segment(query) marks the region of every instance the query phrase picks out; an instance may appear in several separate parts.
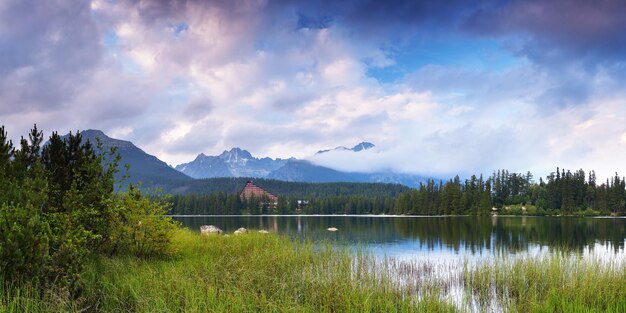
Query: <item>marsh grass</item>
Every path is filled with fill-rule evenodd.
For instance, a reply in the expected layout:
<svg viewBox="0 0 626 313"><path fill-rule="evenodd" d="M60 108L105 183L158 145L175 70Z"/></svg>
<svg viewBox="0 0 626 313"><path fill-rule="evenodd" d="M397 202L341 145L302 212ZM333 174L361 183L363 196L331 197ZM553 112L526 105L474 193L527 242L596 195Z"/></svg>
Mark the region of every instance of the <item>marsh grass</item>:
<svg viewBox="0 0 626 313"><path fill-rule="evenodd" d="M369 267L368 255L353 252L347 249L333 247L329 244L315 245L305 242L293 241L285 237L252 233L240 236L201 236L182 230L175 239L179 252L175 257L165 260L142 260L134 258L96 258L84 277L87 281L85 293L86 303L90 303L93 311L173 312L414 312L419 310L450 311L451 306L430 298L418 303L412 297L405 297L386 276L373 275Z"/></svg>
<svg viewBox="0 0 626 313"><path fill-rule="evenodd" d="M603 260L599 258L586 258L579 254L573 255L563 252L554 252L548 255L511 258L500 258L491 263L470 266L466 264L464 270L464 284L468 298L476 301L483 307L493 306L495 300L497 307L510 312L626 312L626 270L625 263L615 259Z"/></svg>
<svg viewBox="0 0 626 313"><path fill-rule="evenodd" d="M437 264L430 262L377 257L360 249L343 248L329 244L314 244L276 235L265 235L252 232L241 236L201 236L186 230L179 230L174 239L178 250L171 257L156 259L142 259L134 257L94 257L82 275L83 291L79 298L73 299L54 291L42 291L29 285L0 287L0 312L311 312L445 312L470 311L545 312L626 312L626 263L598 258L594 259L563 253L552 253L537 257L499 257L490 262Z"/></svg>
<svg viewBox="0 0 626 313"><path fill-rule="evenodd" d="M66 292L53 291L42 291L31 284L11 285L0 285L0 312L69 312L78 311L80 306L80 300L71 299Z"/></svg>

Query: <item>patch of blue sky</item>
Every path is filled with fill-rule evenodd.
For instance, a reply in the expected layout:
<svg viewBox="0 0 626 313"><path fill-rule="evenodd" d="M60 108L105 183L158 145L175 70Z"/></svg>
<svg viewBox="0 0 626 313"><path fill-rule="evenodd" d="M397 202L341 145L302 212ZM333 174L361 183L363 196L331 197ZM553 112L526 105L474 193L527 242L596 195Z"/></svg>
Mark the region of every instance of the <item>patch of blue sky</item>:
<svg viewBox="0 0 626 313"><path fill-rule="evenodd" d="M399 46L389 51L389 57L393 59L395 63L386 67L379 67L369 66L367 75L385 83L391 83L425 66L431 65L460 67L470 70L499 72L516 65L523 61L515 57L511 52L504 48L500 42L493 40L483 40L454 38L446 41L438 40L415 40L408 44Z"/></svg>
<svg viewBox="0 0 626 313"><path fill-rule="evenodd" d="M144 73L144 72L141 66L130 58L124 57L123 57L119 59L120 64L124 72L131 74L138 75L140 75Z"/></svg>
<svg viewBox="0 0 626 313"><path fill-rule="evenodd" d="M189 25L188 24L184 22L180 22L171 26L172 31L173 31L175 36L178 36L189 29Z"/></svg>
<svg viewBox="0 0 626 313"><path fill-rule="evenodd" d="M119 38L115 32L109 31L105 33L102 38L102 42L105 47L113 47L117 45L119 41Z"/></svg>

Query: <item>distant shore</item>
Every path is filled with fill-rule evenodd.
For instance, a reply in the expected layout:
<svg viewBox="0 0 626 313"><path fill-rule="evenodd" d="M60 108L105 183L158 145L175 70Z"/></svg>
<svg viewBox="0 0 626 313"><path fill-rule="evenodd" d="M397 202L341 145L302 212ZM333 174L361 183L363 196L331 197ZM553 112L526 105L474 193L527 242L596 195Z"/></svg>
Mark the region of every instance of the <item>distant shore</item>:
<svg viewBox="0 0 626 313"><path fill-rule="evenodd" d="M470 216L483 217L560 217L569 218L573 217L578 218L626 218L626 216L616 216L610 215L588 216L566 215L485 215L399 215L377 214L242 214L232 215L221 214L217 215L197 214L198 215L191 214L187 215L176 214L172 215L164 215L167 217L343 217L341 216L350 217L369 217L392 218L414 218L437 217L466 217Z"/></svg>

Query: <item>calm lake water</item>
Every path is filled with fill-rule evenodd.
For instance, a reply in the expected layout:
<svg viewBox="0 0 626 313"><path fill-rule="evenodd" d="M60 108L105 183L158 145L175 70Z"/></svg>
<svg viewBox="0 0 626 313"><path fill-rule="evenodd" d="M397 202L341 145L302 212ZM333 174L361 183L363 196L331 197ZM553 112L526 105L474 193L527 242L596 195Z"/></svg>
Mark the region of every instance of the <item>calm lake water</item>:
<svg viewBox="0 0 626 313"><path fill-rule="evenodd" d="M229 234L241 226L250 229L264 229L268 231L317 242L330 241L336 244L358 246L366 249L377 255L398 258L423 259L437 261L481 258L500 255L513 255L533 253L548 253L556 247L571 252L577 252L611 258L626 259L624 247L626 236L626 218L525 217L485 217L465 216L443 217L339 216L201 216L197 217L175 217L186 227L196 230L202 225L216 225ZM339 230L335 232L327 231L328 227L335 227Z"/></svg>

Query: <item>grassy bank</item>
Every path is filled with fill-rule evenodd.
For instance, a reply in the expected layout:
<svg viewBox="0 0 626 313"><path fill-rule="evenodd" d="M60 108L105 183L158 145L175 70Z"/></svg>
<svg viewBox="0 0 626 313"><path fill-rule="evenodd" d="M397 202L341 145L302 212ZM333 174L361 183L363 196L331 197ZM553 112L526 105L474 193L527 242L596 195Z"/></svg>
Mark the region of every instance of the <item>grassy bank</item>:
<svg viewBox="0 0 626 313"><path fill-rule="evenodd" d="M320 246L290 240L284 237L251 233L241 236L203 236L181 229L173 239L178 251L168 259L143 260L134 257L96 258L91 261L82 277L85 285L80 298L72 299L62 293L38 292L36 288L25 286L5 286L0 297L0 312L57 312L74 311L95 312L451 312L456 310L451 299L440 300L455 284L465 290L462 309L495 307L514 312L594 312L626 312L626 262L605 264L600 260L596 261L556 254L533 259L498 260L494 263L458 266L458 275L427 278L434 271L429 265L388 260L376 260L370 256L324 245Z"/></svg>
<svg viewBox="0 0 626 313"><path fill-rule="evenodd" d="M99 257L91 262L82 278L86 281L81 299L69 300L57 295L46 295L40 302L31 288L10 289L11 297L5 291L0 306L0 311L23 312L79 310L109 312L321 312L377 312L452 311L452 307L429 297L417 303L410 297L403 296L388 278L372 275L365 255L353 260L353 254L345 250L334 249L329 246L317 247L309 243L295 242L283 237L251 233L241 236L202 236L181 230L174 239L179 251L172 257L165 260L143 260L131 257L121 258L109 258ZM30 291L26 296L24 290Z"/></svg>

